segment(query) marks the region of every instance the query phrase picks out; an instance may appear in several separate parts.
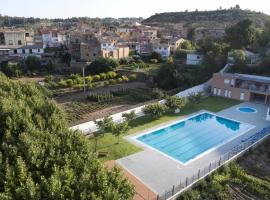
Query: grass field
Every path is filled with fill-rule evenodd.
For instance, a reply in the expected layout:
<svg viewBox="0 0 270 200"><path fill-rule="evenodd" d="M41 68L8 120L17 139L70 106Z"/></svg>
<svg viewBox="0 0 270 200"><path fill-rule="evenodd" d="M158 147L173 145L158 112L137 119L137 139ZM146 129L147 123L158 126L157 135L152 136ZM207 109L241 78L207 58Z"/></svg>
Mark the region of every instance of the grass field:
<svg viewBox="0 0 270 200"><path fill-rule="evenodd" d="M230 99L226 99L219 97L208 97L204 99L199 103L193 106L189 104L181 110L181 113L177 114L168 113L160 118L158 119L154 119L148 116L139 117L131 122L130 125L131 129L129 130L127 134L132 134L158 125L164 123L172 121L179 117L184 116L203 109L208 110L213 112L217 112L229 107L239 104L241 102L234 100ZM97 151L106 151L109 153L107 157L101 158L102 161L115 160L128 155L141 151L142 149L132 144L125 140L122 135L120 140L120 144L116 144L118 139L111 134L105 133L103 137L99 138L97 146ZM94 144L95 140L91 139L91 144L94 150Z"/></svg>

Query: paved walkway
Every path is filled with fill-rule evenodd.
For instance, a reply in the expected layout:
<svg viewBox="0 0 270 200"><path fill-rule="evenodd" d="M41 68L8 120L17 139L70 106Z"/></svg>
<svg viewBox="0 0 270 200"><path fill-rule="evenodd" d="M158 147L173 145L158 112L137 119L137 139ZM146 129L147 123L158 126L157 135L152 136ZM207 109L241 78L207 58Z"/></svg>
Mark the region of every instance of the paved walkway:
<svg viewBox="0 0 270 200"><path fill-rule="evenodd" d="M242 122L251 124L256 126L256 127L244 134L213 151L208 153L204 156L200 157L187 165L183 165L180 163L163 155L157 151L144 146L141 146L146 150L117 160L117 163L134 175L157 194L163 194L167 190L171 190L173 185L179 185L179 183L185 181L186 177L191 177L195 174L198 174L199 169L208 167L211 162L220 158L220 156L225 154L240 143L241 143L241 140L248 138L263 128L270 125L270 122L265 120L267 110L267 106L262 104L258 104L247 102L224 110L216 114ZM237 110L237 108L242 106L243 107L248 106L256 108L258 112L253 114L249 113L242 113ZM137 141L133 139L134 135L125 137L131 142L140 145Z"/></svg>
<svg viewBox="0 0 270 200"><path fill-rule="evenodd" d="M123 171L124 174L128 179L135 187L136 193L133 199L134 200L151 200L156 199L157 195L157 194L152 191L151 190L151 189L146 186L143 182L138 179L133 175L125 169L124 169L120 166L113 160L105 163L105 167L106 165L108 169L111 169L116 165L124 170Z"/></svg>

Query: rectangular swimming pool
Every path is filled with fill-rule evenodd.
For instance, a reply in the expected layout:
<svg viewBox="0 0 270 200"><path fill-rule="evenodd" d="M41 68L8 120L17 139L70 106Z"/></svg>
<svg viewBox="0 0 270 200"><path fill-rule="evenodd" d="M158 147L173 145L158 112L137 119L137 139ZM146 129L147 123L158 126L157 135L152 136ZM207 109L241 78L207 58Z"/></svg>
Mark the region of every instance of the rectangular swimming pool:
<svg viewBox="0 0 270 200"><path fill-rule="evenodd" d="M204 112L173 124L155 131L141 135L137 136L136 139L141 143L155 149L168 156L179 161L183 164L187 164L204 153L213 150L231 140L245 133L255 126L251 125L224 118L208 112Z"/></svg>

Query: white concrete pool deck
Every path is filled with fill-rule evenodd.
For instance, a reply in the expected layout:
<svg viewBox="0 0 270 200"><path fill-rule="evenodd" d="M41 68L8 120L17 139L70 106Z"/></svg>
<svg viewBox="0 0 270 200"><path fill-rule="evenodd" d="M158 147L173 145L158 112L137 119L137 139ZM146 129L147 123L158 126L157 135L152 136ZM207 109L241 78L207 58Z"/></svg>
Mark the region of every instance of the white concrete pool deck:
<svg viewBox="0 0 270 200"><path fill-rule="evenodd" d="M173 185L177 185L181 182L185 181L185 178L197 173L199 169L209 166L210 162L219 158L220 156L225 154L244 139L248 138L254 134L259 130L270 125L270 122L265 120L267 109L267 105L252 103L248 101L221 111L216 114L238 121L250 124L256 127L233 140L193 161L187 165L184 165L162 154L161 153L146 146L142 146L137 142L134 139L135 134L127 136L126 139L133 143L142 147L144 151L116 160L120 165L135 176L156 193L163 194L166 190L171 189ZM250 107L254 108L259 112L253 113L243 113L238 110L239 107ZM159 127L153 127L153 130ZM143 131L148 133L149 130ZM161 127L165 125L164 124L159 126ZM178 118L174 121L180 120ZM141 134L141 132L136 134Z"/></svg>

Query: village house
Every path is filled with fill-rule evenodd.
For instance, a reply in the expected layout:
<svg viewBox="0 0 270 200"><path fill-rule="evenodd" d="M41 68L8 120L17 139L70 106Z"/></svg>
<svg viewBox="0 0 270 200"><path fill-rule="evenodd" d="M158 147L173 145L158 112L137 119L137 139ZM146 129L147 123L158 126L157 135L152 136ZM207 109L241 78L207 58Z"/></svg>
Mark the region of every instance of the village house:
<svg viewBox="0 0 270 200"><path fill-rule="evenodd" d="M186 60L186 64L189 65L200 65L202 61L204 56L202 54L198 53L187 53Z"/></svg>
<svg viewBox="0 0 270 200"><path fill-rule="evenodd" d="M33 34L35 34L31 31L26 31L23 29L1 29L0 32L0 45L14 46L23 45L32 45L33 43Z"/></svg>
<svg viewBox="0 0 270 200"><path fill-rule="evenodd" d="M170 48L171 47L167 44L154 44L153 47L153 52L159 53L161 56L163 60L166 60L170 55L170 51L171 53Z"/></svg>
<svg viewBox="0 0 270 200"><path fill-rule="evenodd" d="M217 73L213 75L213 77L211 87L211 93L216 96L220 96L234 99L244 101L257 101L266 103L269 102L270 88L270 78L268 77L254 75L226 73Z"/></svg>
<svg viewBox="0 0 270 200"><path fill-rule="evenodd" d="M100 56L107 58L120 59L126 57L130 56L129 55L129 47L127 46L116 45L111 49L102 49L102 55Z"/></svg>
<svg viewBox="0 0 270 200"><path fill-rule="evenodd" d="M19 47L9 50L9 55L12 56L26 58L29 56L33 56L42 57L40 56L44 53L44 49L42 45L25 45L27 46L23 46Z"/></svg>

